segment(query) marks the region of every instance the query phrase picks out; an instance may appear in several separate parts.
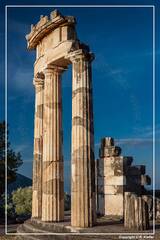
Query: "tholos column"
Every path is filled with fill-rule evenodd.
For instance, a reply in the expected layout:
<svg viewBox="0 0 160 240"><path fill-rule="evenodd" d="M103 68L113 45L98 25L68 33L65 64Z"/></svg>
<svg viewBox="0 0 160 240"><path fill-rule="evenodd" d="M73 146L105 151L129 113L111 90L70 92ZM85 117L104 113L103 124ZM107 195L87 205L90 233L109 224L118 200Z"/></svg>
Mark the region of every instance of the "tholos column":
<svg viewBox="0 0 160 240"><path fill-rule="evenodd" d="M62 110L61 87L61 74L64 69L51 65L46 68L44 72L45 74L44 102L44 114L43 137L43 184L42 207L42 221L55 221L57 222L63 220L64 216L64 192L63 167L62 144Z"/></svg>
<svg viewBox="0 0 160 240"><path fill-rule="evenodd" d="M33 172L32 199L32 217L35 218L41 218L42 198L42 168L43 140L42 136L43 134L43 96L44 80L42 75L42 78L35 77L33 82L35 86L35 115L34 134L34 155L33 168Z"/></svg>
<svg viewBox="0 0 160 240"><path fill-rule="evenodd" d="M95 171L94 148L94 141L93 118L92 88L91 69L91 62L93 58L93 54L85 54L80 50L70 55L70 59L72 63L73 74L72 91L72 176L71 189L72 193L71 208L71 225L75 227L92 227L96 221L96 217L95 213L96 209L95 200Z"/></svg>

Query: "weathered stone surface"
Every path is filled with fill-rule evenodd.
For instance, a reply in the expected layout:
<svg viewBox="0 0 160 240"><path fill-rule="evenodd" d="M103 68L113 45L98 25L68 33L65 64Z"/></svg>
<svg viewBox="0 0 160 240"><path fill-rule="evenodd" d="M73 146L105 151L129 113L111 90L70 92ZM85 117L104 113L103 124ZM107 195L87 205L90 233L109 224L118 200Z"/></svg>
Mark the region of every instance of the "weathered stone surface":
<svg viewBox="0 0 160 240"><path fill-rule="evenodd" d="M51 12L49 20L47 16L41 16L40 21L35 25L34 26L32 25L31 31L26 37L28 44L28 49L35 49L42 40L43 43L46 39L45 38L46 35L48 35L52 34L55 39L59 36L57 34L56 36L57 30L66 31L71 31L70 27L71 29L72 27L72 31L74 31L75 21L74 17L65 17L60 14L56 9L55 11ZM60 41L67 40L62 38L63 39L59 39ZM69 37L71 34L67 33L69 34L65 34ZM63 37L64 35L64 33L60 35ZM72 35L75 39L75 34L73 35L73 33Z"/></svg>
<svg viewBox="0 0 160 240"><path fill-rule="evenodd" d="M35 25L31 27L31 31L26 37L29 50L36 49L36 60L34 66L34 82L36 86L36 95L37 99L44 95L44 99L36 105L36 112L35 116L36 122L35 126L34 163L34 172L33 180L34 184L33 188L34 192L33 199L33 208L39 208L42 213L40 217L44 222L62 221L64 213L64 191L62 141L63 141L62 130L62 110L61 87L61 76L63 71L66 70L68 65L72 64L72 160L72 213L71 220L72 226L79 227L90 227L94 225L96 220L95 191L95 171L94 148L93 106L92 91L92 86L91 61L95 58L87 45L81 43L77 38L75 27L76 22L74 17L70 16L62 16L59 11L55 10L50 14L50 19L46 16L41 16L39 22ZM41 185L41 193L39 197L38 192ZM42 82L44 82L44 91L41 86ZM37 217L37 215L32 214L33 217ZM38 180L41 176L41 181Z"/></svg>
<svg viewBox="0 0 160 240"><path fill-rule="evenodd" d="M108 146L110 147L105 147L102 149L100 149L99 154L100 157L110 157L119 156L121 153L121 148L116 146Z"/></svg>
<svg viewBox="0 0 160 240"><path fill-rule="evenodd" d="M33 177L32 198L32 217L39 218L41 217L42 213L42 164L43 144L43 108L44 88L44 81L43 77L39 74L35 77L33 81L35 88L35 112L34 133L34 150L33 171Z"/></svg>
<svg viewBox="0 0 160 240"><path fill-rule="evenodd" d="M144 175L145 173L145 165L136 165L132 166L128 167L128 168L125 174L128 175L132 176L133 175L137 176L138 175Z"/></svg>
<svg viewBox="0 0 160 240"><path fill-rule="evenodd" d="M78 240L93 240L91 239L100 240L110 240L114 239L118 240L122 235L124 232L125 238L131 237L130 236L133 231L132 238L136 236L138 232L138 237L145 232L145 234L150 236L152 229L144 231L136 230L124 228L122 218L117 216L110 216L98 217L97 220L97 225L91 228L74 228L70 226L70 216L66 216L64 220L64 222L56 223L45 223L41 221L38 219L34 219L27 221L22 225L18 228L18 232L21 233L29 232L32 233L37 233L39 232L41 234L30 235L26 235L26 238L23 239L28 240L30 239L35 240L41 240L45 239L50 240ZM109 233L118 234L114 236L113 235ZM117 235L119 234L117 233L123 233L121 234ZM45 235L47 232L47 236ZM56 234L59 233L59 235ZM60 234L62 233L63 235ZM24 238L19 238L22 239Z"/></svg>
<svg viewBox="0 0 160 240"><path fill-rule="evenodd" d="M155 201L155 215L156 219L159 219L160 221L160 199L158 198L156 198Z"/></svg>
<svg viewBox="0 0 160 240"><path fill-rule="evenodd" d="M51 107L54 106L62 106L61 87L61 74L64 69L60 67L60 68L54 65L50 65L44 70L45 76L44 103L44 113L43 136L43 146L44 144L43 153L43 178L42 213L42 221L62 221L64 217L64 200L63 167L62 141L62 135L61 137L62 129L62 107Z"/></svg>
<svg viewBox="0 0 160 240"><path fill-rule="evenodd" d="M97 162L97 182L98 180L97 187L97 195L98 193L97 201L98 213L102 215L116 215L123 216L123 199L124 187L126 183L126 178L124 175L124 162L127 166L131 164L132 160L133 159L129 159L125 158L125 162L124 157L120 156L119 156L121 152L121 148L114 146L114 139L109 137L110 138L105 138L101 140L100 157L100 158Z"/></svg>
<svg viewBox="0 0 160 240"><path fill-rule="evenodd" d="M125 206L124 222L124 226L129 229L140 230L144 230L149 229L149 215L148 206L146 202L140 195L140 197L130 192L126 192L125 195L125 202L124 206Z"/></svg>
<svg viewBox="0 0 160 240"><path fill-rule="evenodd" d="M142 175L141 178L141 185L150 185L151 183L151 177L150 179L149 175Z"/></svg>
<svg viewBox="0 0 160 240"><path fill-rule="evenodd" d="M91 56L87 55L82 51L77 51L69 56L73 66L73 73L72 89L74 97L72 100L72 173L71 192L72 196L71 215L71 222L72 226L77 227L90 227L94 225L96 220L95 211L95 169L94 152L93 117L92 94L91 64ZM83 89L83 91L79 91L79 89Z"/></svg>
<svg viewBox="0 0 160 240"><path fill-rule="evenodd" d="M114 146L114 139L109 137L110 138L104 138L101 140L100 157L97 161L97 172L96 170L97 176L96 175L97 181L97 210L99 214L104 215L112 214L115 215L120 214L122 217L124 213L124 207L123 202L118 199L120 198L124 201L124 194L126 191L133 192L140 194L145 194L145 189L143 185L150 184L150 180L149 176L145 175L145 165L138 165L132 166L133 158L128 156L128 157L119 156L121 149L118 147ZM113 197L113 201L109 201L112 199Z"/></svg>
<svg viewBox="0 0 160 240"><path fill-rule="evenodd" d="M101 142L101 148L110 147L110 146L114 146L114 139L111 137L106 137L102 139Z"/></svg>

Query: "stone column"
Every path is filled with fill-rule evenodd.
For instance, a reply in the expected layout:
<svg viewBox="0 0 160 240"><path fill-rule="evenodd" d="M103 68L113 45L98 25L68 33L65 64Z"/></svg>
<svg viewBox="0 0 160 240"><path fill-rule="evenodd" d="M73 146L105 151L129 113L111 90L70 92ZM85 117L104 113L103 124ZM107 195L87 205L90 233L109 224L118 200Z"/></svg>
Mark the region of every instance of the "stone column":
<svg viewBox="0 0 160 240"><path fill-rule="evenodd" d="M93 55L88 53L86 55L81 49L69 55L72 65L73 73L72 92L72 170L71 193L71 225L75 227L90 227L94 225L96 216L95 213L96 209L95 202L95 171L94 148L94 141L93 118L92 86L91 67L91 62L93 58Z"/></svg>
<svg viewBox="0 0 160 240"><path fill-rule="evenodd" d="M42 164L43 144L43 136L42 138L43 132L43 96L44 82L43 75L35 78L34 79L33 83L35 86L35 113L34 134L34 155L33 168L33 172L32 197L32 217L35 218L41 218L42 198Z"/></svg>
<svg viewBox="0 0 160 240"><path fill-rule="evenodd" d="M62 143L62 116L61 81L61 74L64 69L56 66L50 65L44 70L45 76L44 101L44 124L43 139L44 143L43 156L43 184L42 207L42 221L55 221L57 222L63 220L64 216L64 189L63 166Z"/></svg>
<svg viewBox="0 0 160 240"><path fill-rule="evenodd" d="M127 228L136 230L140 230L140 231L149 229L149 213L148 206L146 202L143 198L144 196L142 197L130 192L125 192L125 205L124 203L125 208L124 221L124 226Z"/></svg>

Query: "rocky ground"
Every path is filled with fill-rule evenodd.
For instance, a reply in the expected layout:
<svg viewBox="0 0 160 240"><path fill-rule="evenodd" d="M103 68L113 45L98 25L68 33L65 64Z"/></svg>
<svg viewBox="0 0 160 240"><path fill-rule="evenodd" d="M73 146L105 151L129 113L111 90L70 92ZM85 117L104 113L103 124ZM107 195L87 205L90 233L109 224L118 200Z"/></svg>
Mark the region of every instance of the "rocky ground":
<svg viewBox="0 0 160 240"><path fill-rule="evenodd" d="M134 240L134 239L138 240L136 239L141 240L146 239L150 240L154 239L155 240L160 240L160 233L156 233L156 235L154 236L148 236L150 235L143 237L142 235L138 236L131 235L129 236L107 236L104 238L102 239L106 240L104 239L109 240L131 240L129 239ZM0 238L0 240L18 240L16 236L9 236L1 235ZM63 239L65 240L69 240L69 238L66 238L65 235ZM73 239L79 240L79 238L77 235L76 238ZM99 240L99 238L94 238L94 240ZM43 239L47 239L47 238L45 235ZM92 240L93 238L91 237L90 239ZM54 236L52 239L54 240Z"/></svg>

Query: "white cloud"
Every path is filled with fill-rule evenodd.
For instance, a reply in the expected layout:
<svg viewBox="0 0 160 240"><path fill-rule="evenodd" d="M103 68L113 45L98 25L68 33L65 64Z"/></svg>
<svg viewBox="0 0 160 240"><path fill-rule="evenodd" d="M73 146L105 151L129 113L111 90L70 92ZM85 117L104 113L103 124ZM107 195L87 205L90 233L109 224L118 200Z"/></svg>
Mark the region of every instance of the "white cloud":
<svg viewBox="0 0 160 240"><path fill-rule="evenodd" d="M153 143L153 130L152 126L147 126L143 128L135 128L135 129L137 133L137 137L127 138L115 138L115 145L135 146L139 147L144 146L152 145ZM157 138L156 137L155 143L160 143L160 138L157 137L160 135L160 125L157 125L155 130ZM99 143L95 143L95 147L98 148L100 147L100 143L98 142Z"/></svg>
<svg viewBox="0 0 160 240"><path fill-rule="evenodd" d="M145 138L128 138L124 139L115 139L116 144L119 145L135 146L137 146L137 145L139 146L146 145L144 146L152 144L153 140L152 142L152 139L148 138L149 139Z"/></svg>

